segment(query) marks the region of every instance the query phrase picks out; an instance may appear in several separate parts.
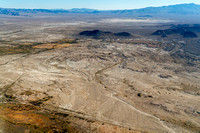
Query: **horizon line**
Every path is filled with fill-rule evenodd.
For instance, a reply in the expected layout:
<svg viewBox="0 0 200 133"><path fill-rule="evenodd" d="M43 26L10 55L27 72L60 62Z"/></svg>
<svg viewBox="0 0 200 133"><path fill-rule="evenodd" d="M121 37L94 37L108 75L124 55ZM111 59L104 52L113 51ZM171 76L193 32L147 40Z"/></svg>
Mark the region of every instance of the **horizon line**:
<svg viewBox="0 0 200 133"><path fill-rule="evenodd" d="M158 6L149 6L138 8L131 8L117 9L102 9L88 8L82 7L84 8L75 8L77 7L73 8L67 8L69 9L65 8L11 8L5 7L7 8L1 7L0 8L1 9L21 9L32 10L37 9L35 10L39 9L52 10L65 10L80 9L87 9L92 10L103 11L107 11L122 10L134 10L147 8L152 7L156 7L154 8L159 7L164 7L178 5L191 5L189 4L199 5L200 7L200 4L190 3L183 3L179 4L168 5Z"/></svg>

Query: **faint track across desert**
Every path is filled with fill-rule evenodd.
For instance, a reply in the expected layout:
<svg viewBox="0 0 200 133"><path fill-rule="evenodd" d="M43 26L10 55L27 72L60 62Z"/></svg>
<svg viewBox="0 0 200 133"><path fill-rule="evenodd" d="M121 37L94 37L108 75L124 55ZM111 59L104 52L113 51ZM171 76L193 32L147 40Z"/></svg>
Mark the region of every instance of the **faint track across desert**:
<svg viewBox="0 0 200 133"><path fill-rule="evenodd" d="M163 127L169 131L169 133L177 133L172 129L170 128L165 124L164 123L161 119L157 117L150 114L144 112L140 110L139 110L132 105L126 101L122 99L115 96L117 93L113 90L108 87L104 84L103 83L100 79L98 75L102 74L103 72L120 64L124 62L124 59L121 60L121 61L109 66L104 68L100 70L95 73L95 78L96 82L97 82L102 85L103 85L105 89L111 93L111 97L127 105L133 109L134 110L146 116L152 117L153 118L159 121Z"/></svg>

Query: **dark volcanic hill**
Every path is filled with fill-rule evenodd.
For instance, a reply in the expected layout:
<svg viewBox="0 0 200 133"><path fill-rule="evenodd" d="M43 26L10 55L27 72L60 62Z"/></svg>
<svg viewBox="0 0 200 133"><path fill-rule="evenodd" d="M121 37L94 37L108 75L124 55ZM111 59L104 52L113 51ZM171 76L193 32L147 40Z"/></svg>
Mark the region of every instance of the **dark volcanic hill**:
<svg viewBox="0 0 200 133"><path fill-rule="evenodd" d="M162 30L158 30L151 34L154 35L159 35L163 37L167 37L167 35L176 34L181 35L185 38L193 38L198 37L196 33L194 32L200 32L200 25L197 24L193 25L189 26L191 25L177 25L177 26L175 25L168 29Z"/></svg>
<svg viewBox="0 0 200 133"><path fill-rule="evenodd" d="M113 33L108 31L92 30L94 31L84 31L79 33L79 35L84 36L88 36L92 37L96 39L101 38L114 38L119 37L123 38L132 37L132 35L130 33L126 32Z"/></svg>

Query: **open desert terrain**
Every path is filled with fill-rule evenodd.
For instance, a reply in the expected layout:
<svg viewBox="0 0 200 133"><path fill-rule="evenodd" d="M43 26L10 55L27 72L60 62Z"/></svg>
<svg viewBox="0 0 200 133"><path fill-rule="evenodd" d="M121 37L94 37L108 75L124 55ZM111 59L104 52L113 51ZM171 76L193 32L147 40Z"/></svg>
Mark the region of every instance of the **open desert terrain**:
<svg viewBox="0 0 200 133"><path fill-rule="evenodd" d="M71 14L64 16L34 16L30 17L24 16L11 16L1 15L0 24L0 132L4 133L33 132L56 132L109 133L200 133L200 127L200 45L199 31L194 31L196 34L189 32L174 34L168 33L168 29L187 27L191 29L199 25L193 25L190 21L186 27L183 22L169 18L165 19L161 18L137 18L94 15Z"/></svg>

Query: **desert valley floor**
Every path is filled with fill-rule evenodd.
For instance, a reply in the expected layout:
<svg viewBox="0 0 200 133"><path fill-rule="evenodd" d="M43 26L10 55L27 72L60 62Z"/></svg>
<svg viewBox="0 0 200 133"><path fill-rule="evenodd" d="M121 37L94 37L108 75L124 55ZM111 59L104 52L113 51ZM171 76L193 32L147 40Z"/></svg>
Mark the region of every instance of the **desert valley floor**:
<svg viewBox="0 0 200 133"><path fill-rule="evenodd" d="M0 132L79 132L122 133L199 133L200 129L200 71L199 56L189 54L184 57L178 53L182 51L183 41L187 42L187 40L181 38L175 40L170 36L168 41L160 37L151 35L159 26L170 22L166 21L141 22L139 25L138 22L123 22L115 23L98 21L92 22L80 20L70 22L68 18L61 18L50 19L46 18L2 17L0 25L0 99ZM79 32L87 30L97 30L119 32L130 32L133 37L116 39L115 37L107 38L102 37L96 38L84 36L80 36ZM165 50L172 47L172 49Z"/></svg>

